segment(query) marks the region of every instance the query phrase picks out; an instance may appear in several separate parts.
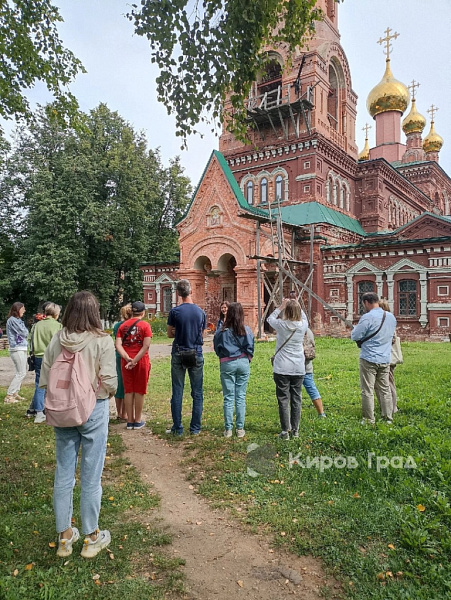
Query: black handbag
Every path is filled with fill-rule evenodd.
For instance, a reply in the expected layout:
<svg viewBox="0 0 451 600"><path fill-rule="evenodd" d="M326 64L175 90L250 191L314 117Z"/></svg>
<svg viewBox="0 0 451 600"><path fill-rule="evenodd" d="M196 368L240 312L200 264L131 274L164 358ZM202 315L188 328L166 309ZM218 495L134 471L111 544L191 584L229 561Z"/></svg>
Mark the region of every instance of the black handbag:
<svg viewBox="0 0 451 600"><path fill-rule="evenodd" d="M188 369L189 368L195 367L197 363L196 360L196 353L197 355L196 349L190 349L186 350L179 350L179 353L181 358L181 362L183 367Z"/></svg>
<svg viewBox="0 0 451 600"><path fill-rule="evenodd" d="M36 366L35 363L35 357L32 353L31 355L27 357L28 367L28 371L35 371Z"/></svg>

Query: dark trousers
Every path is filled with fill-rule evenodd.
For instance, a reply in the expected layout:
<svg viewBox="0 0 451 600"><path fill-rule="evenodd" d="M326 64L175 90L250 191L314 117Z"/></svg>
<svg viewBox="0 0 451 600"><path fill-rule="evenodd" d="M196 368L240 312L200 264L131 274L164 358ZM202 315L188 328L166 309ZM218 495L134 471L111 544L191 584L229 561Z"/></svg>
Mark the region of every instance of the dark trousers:
<svg viewBox="0 0 451 600"><path fill-rule="evenodd" d="M304 376L290 375L283 375L275 373L273 375L276 386L276 395L278 402L279 410L279 414L282 431L289 431L298 432L301 414L301 397L302 385Z"/></svg>

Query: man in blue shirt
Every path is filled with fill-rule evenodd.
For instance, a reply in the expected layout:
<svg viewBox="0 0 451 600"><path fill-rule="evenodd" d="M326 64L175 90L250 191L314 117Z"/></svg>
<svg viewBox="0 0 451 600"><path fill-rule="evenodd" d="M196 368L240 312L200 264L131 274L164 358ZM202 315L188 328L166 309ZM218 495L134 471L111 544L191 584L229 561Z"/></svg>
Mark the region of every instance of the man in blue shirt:
<svg viewBox="0 0 451 600"><path fill-rule="evenodd" d="M391 423L393 418L393 405L389 382L391 347L396 325L396 320L392 313L384 311L379 307L379 297L374 292L369 292L362 295L362 303L366 312L360 319L358 323L351 332L351 340L361 343L360 359L359 364L363 423L368 422L375 424L374 411L374 392L376 388L380 393L380 403L381 415L387 422Z"/></svg>
<svg viewBox="0 0 451 600"><path fill-rule="evenodd" d="M169 314L167 324L167 333L170 338L175 338L172 346L171 367L172 393L171 402L171 409L173 424L167 432L177 435L183 435L182 412L182 403L186 371L188 371L191 387L191 395L193 400L190 433L196 435L200 433L203 407L203 365L204 361L202 353L203 337L206 326L206 316L204 311L194 304L191 295L191 287L188 280L182 279L176 284L176 290L182 301L180 305L172 309Z"/></svg>

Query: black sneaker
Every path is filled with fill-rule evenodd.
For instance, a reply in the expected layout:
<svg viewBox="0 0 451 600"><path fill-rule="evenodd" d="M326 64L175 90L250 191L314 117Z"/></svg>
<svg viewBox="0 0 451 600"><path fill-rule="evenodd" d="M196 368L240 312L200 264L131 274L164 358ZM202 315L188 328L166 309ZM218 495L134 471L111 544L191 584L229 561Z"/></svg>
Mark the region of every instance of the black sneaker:
<svg viewBox="0 0 451 600"><path fill-rule="evenodd" d="M26 413L26 417L28 418L32 418L36 417L37 411L33 409L27 409Z"/></svg>

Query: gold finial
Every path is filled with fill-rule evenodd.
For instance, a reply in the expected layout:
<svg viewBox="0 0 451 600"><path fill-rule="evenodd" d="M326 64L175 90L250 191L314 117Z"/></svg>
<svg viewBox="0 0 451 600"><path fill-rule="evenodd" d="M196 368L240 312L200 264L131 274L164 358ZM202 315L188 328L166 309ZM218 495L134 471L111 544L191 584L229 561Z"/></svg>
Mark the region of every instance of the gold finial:
<svg viewBox="0 0 451 600"><path fill-rule="evenodd" d="M364 127L363 126L362 131L365 131L365 138L367 141L368 137L368 131L373 127L367 123L366 123Z"/></svg>
<svg viewBox="0 0 451 600"><path fill-rule="evenodd" d="M393 30L390 28L388 26L384 33L386 34L386 38L380 38L377 43L381 45L385 43L385 47L384 52L386 55L386 60L389 61L390 59L389 57L392 51L392 46L391 41L392 39L396 39L400 34L396 32L392 35L389 33Z"/></svg>
<svg viewBox="0 0 451 600"><path fill-rule="evenodd" d="M438 107L437 107L432 104L430 108L426 111L431 115L431 124L434 124L434 119L435 113L439 110Z"/></svg>
<svg viewBox="0 0 451 600"><path fill-rule="evenodd" d="M411 91L412 100L413 102L416 98L415 91L421 84L413 79L410 85L406 87Z"/></svg>

